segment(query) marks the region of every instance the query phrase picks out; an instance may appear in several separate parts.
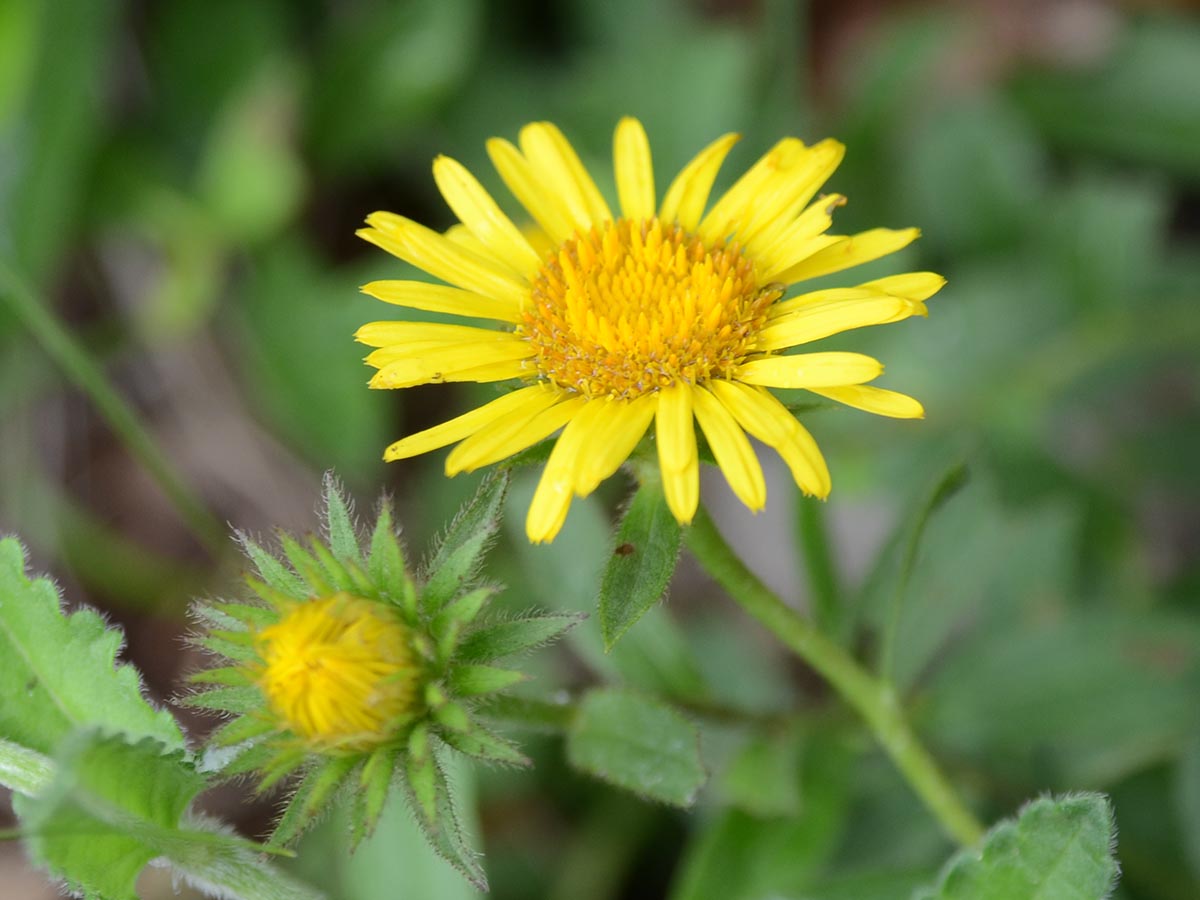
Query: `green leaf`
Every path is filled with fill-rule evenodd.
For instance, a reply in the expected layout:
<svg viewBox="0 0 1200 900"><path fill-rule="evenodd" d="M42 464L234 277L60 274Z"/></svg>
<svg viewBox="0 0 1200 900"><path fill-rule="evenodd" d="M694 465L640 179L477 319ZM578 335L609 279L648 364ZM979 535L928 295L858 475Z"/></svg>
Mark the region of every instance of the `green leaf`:
<svg viewBox="0 0 1200 900"><path fill-rule="evenodd" d="M681 528L668 507L660 483L646 482L636 492L618 530L615 549L605 568L600 588L599 616L607 650L664 595L676 567L681 545Z"/></svg>
<svg viewBox="0 0 1200 900"><path fill-rule="evenodd" d="M54 773L53 763L48 757L0 738L0 785L20 794L33 795L44 789L52 780Z"/></svg>
<svg viewBox="0 0 1200 900"><path fill-rule="evenodd" d="M408 790L417 821L433 849L457 869L479 890L487 891L487 878L479 862L478 854L469 847L459 825L449 786L441 766L426 735L414 742L410 738L409 753L406 762L404 784ZM413 733L415 738L422 733L419 726Z"/></svg>
<svg viewBox="0 0 1200 900"><path fill-rule="evenodd" d="M307 772L291 797L271 837L271 844L284 845L292 843L319 815L332 796L347 778L360 760L355 756L337 756L328 758Z"/></svg>
<svg viewBox="0 0 1200 900"><path fill-rule="evenodd" d="M1102 794L1085 793L1037 799L1024 807L1016 820L1005 820L989 831L981 848L962 852L949 862L937 886L922 896L922 900L1102 900L1110 895L1119 872L1114 853L1115 829L1111 804Z"/></svg>
<svg viewBox="0 0 1200 900"><path fill-rule="evenodd" d="M458 665L451 669L449 680L451 691L458 696L476 696L503 691L528 679L527 675L519 671L483 665Z"/></svg>
<svg viewBox="0 0 1200 900"><path fill-rule="evenodd" d="M64 616L57 590L49 580L26 578L24 550L15 538L0 540L0 694L6 698L0 705L0 735L38 753L53 754L66 735L79 728L97 725L135 737L152 737L172 749L182 749L185 743L178 725L169 713L154 709L142 695L139 674L130 666L115 663L123 638L117 629L107 628L97 612L85 609Z"/></svg>
<svg viewBox="0 0 1200 900"><path fill-rule="evenodd" d="M252 562L262 578L270 587L284 595L299 600L309 599L310 593L301 578L278 559L254 541L245 532L236 532L236 538L243 551Z"/></svg>
<svg viewBox="0 0 1200 900"><path fill-rule="evenodd" d="M544 645L558 638L585 618L583 614L548 614L522 617L490 624L471 632L463 639L456 652L456 659L467 662L486 662L524 652Z"/></svg>
<svg viewBox="0 0 1200 900"><path fill-rule="evenodd" d="M1031 70L1015 81L1014 94L1039 129L1055 145L1073 151L1097 152L1172 171L1193 181L1200 179L1200 160L1194 150L1200 141L1200 96L1192 87L1200 77L1200 29L1193 18L1148 16L1119 23L1112 49L1098 66L1057 71Z"/></svg>
<svg viewBox="0 0 1200 900"><path fill-rule="evenodd" d="M800 784L801 743L798 736L791 728L780 732L761 735L752 735L734 758L725 772L721 783L731 805L759 817L790 816L797 814L801 805Z"/></svg>
<svg viewBox="0 0 1200 900"><path fill-rule="evenodd" d="M498 530L510 479L507 472L493 470L482 481L475 495L456 517L438 543L425 568L426 575L425 584L421 592L421 603L427 611L435 613L451 600L474 578L486 549Z"/></svg>
<svg viewBox="0 0 1200 900"><path fill-rule="evenodd" d="M19 127L8 125L0 135L0 142L5 146L6 170L0 188L0 245L33 280L42 281L76 231L75 219L87 194L87 177L102 136L106 66L115 45L120 4L106 0L102 2L37 4L33 23L37 43L24 84L28 89L23 98L9 98L10 105L22 107L17 116Z"/></svg>
<svg viewBox="0 0 1200 900"><path fill-rule="evenodd" d="M842 740L814 733L805 744L800 773L803 808L798 816L761 818L728 806L697 830L687 848L670 896L671 900L759 900L770 897L825 898L820 894L811 895L805 890L846 838L846 824L851 806L851 790L856 780L856 752Z"/></svg>
<svg viewBox="0 0 1200 900"><path fill-rule="evenodd" d="M353 509L334 473L330 471L325 473L323 481L323 490L325 505L325 516L330 549L339 560L352 562L360 566L363 562L358 538L353 518Z"/></svg>
<svg viewBox="0 0 1200 900"><path fill-rule="evenodd" d="M882 647L880 669L884 678L891 678L894 648L904 606L905 596L909 586L923 536L930 520L943 505L960 491L967 482L968 472L965 463L957 462L946 470L920 504L910 520L903 528L908 532L894 590L890 596Z"/></svg>
<svg viewBox="0 0 1200 900"><path fill-rule="evenodd" d="M387 598L401 603L406 607L411 607L414 595L414 589L405 564L403 548L395 529L391 504L386 496L381 502L378 518L372 534L367 567L370 577L379 587L394 586L401 594L393 597L389 591Z"/></svg>
<svg viewBox="0 0 1200 900"><path fill-rule="evenodd" d="M102 737L92 731L69 737L57 757L58 775L47 790L21 803L19 812L29 836L28 845L33 859L76 888L114 900L137 900L133 884L148 861L162 855L168 842L176 838L182 816L196 794L204 787L204 778L182 761L182 752L164 753L166 747L148 738L132 744L117 736Z"/></svg>
<svg viewBox="0 0 1200 900"><path fill-rule="evenodd" d="M1176 773L1177 789L1177 807L1179 811L1180 836L1191 871L1200 877L1200 734L1194 734L1185 744L1179 757Z"/></svg>
<svg viewBox="0 0 1200 900"><path fill-rule="evenodd" d="M576 500L561 532L550 547L529 544L521 521L535 490L537 479L534 473L524 473L514 481L513 509L522 511L507 518L513 546L533 594L544 605L556 611L585 614L594 609L601 575L611 552L612 524L596 495ZM663 605L651 608L640 621L639 627L626 635L611 652L606 654L599 628L576 628L568 636L568 641L586 664L604 681L619 680L647 692L673 697L708 698L709 690L690 645Z"/></svg>
<svg viewBox="0 0 1200 900"><path fill-rule="evenodd" d="M690 806L707 777L699 755L699 737L695 726L674 709L655 700L624 690L602 689L589 692L582 700L578 714L567 736L567 756L574 767L647 798L682 807Z"/></svg>

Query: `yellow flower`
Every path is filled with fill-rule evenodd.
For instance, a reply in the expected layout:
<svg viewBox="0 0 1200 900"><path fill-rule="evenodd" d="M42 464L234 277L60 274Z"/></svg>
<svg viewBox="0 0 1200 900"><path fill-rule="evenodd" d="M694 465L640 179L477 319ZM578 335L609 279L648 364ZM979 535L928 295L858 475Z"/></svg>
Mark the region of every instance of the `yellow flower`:
<svg viewBox="0 0 1200 900"><path fill-rule="evenodd" d="M560 530L573 497L587 495L624 462L653 423L665 496L678 521L688 523L697 509L699 468L694 423L698 423L734 493L754 511L766 504L764 477L746 433L777 450L804 492L824 498L830 491L830 473L812 436L767 388L801 388L856 408L887 416L920 418L924 410L908 396L866 385L883 371L872 357L846 352L784 353L791 348L847 330L926 314L924 302L945 283L939 275L921 271L784 299L788 286L885 256L911 243L918 230L875 229L850 236L826 234L842 196L814 197L843 157L844 146L830 139L808 147L796 138L783 138L709 208L708 199L717 171L738 136L723 135L688 162L658 202L646 134L638 121L625 117L616 128L613 154L620 215L614 215L564 135L548 122L524 126L517 147L499 138L488 141L488 151L504 183L538 225L532 239L516 227L474 177L456 161L440 156L432 167L438 187L461 223L443 236L395 213L374 212L358 235L449 284L379 280L363 291L393 305L495 321L500 328L391 321L365 324L355 337L375 349L365 360L378 370L369 384L376 388L403 388L432 382L521 380L526 385L465 414L390 445L384 459L402 459L458 442L445 463L449 475L500 461L561 430L530 507L525 527L532 542L550 541Z"/></svg>
<svg viewBox="0 0 1200 900"><path fill-rule="evenodd" d="M420 670L410 644L410 631L389 606L342 593L296 604L277 623L260 631L256 641L263 664L258 681L274 715L292 732L313 746L349 751L367 750L394 739L397 725L412 717L419 705Z"/></svg>

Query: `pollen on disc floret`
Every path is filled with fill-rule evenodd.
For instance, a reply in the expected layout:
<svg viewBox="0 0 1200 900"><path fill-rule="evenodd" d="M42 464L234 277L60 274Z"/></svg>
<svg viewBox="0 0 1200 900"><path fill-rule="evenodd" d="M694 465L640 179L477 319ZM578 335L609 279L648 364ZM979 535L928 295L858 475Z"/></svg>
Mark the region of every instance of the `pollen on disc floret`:
<svg viewBox="0 0 1200 900"><path fill-rule="evenodd" d="M290 731L308 742L330 749L366 750L392 739L395 724L414 712L417 702L420 673L410 642L410 631L385 605L342 593L297 604L279 622L260 632L257 645L264 664L259 681L272 711Z"/></svg>
<svg viewBox="0 0 1200 900"><path fill-rule="evenodd" d="M681 381L699 385L713 378L728 378L745 356L780 292L758 288L753 266L735 242L714 247L677 225L665 225L656 218L635 221L625 218L595 226L588 233L567 239L539 270L533 282L532 301L517 328L535 348L534 364L540 375L563 389L591 398L631 399Z"/></svg>

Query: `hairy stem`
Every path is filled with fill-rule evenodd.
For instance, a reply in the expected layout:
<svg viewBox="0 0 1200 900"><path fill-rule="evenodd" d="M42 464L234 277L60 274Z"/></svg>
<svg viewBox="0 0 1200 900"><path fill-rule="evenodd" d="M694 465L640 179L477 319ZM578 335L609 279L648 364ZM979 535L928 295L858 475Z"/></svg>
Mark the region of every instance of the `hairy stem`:
<svg viewBox="0 0 1200 900"><path fill-rule="evenodd" d="M742 608L770 630L778 639L824 677L849 705L861 715L875 736L946 833L962 846L972 846L982 838L983 828L967 808L911 730L890 686L869 673L845 650L782 601L759 580L734 553L702 506L685 534L685 540L699 562Z"/></svg>

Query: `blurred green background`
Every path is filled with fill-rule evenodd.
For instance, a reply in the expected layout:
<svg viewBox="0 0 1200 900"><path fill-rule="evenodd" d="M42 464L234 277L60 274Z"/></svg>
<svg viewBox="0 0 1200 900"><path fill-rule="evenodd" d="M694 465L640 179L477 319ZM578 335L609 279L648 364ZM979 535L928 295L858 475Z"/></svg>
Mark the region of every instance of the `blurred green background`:
<svg viewBox="0 0 1200 900"><path fill-rule="evenodd" d="M382 447L488 395L469 385L371 393L353 330L395 312L356 292L359 283L414 274L352 235L366 213L387 208L443 229L452 223L428 169L437 152L456 156L503 196L482 145L540 117L559 123L609 192L611 131L621 114L639 115L649 131L660 186L712 137L741 130L723 184L783 134L844 140L849 154L830 187L850 197L837 230L920 225L923 241L856 278L929 267L950 278L927 319L854 335L839 346L875 353L889 365L883 384L921 397L929 417L913 424L831 409L805 419L829 458L836 488L823 512L837 559L841 632L870 656L912 513L948 467L965 461L970 481L931 520L911 583L894 666L918 730L975 807L991 822L1043 791L1103 790L1115 799L1125 900L1194 900L1200 896L1200 19L1194 4L1040 0L921 3L754 0L395 0L0 0L0 257L135 407L198 508L185 515L53 355L55 334L0 304L0 531L18 533L71 599L107 609L156 698L170 698L197 661L184 645L188 597L230 591L240 565L222 529L313 528L321 471L334 468L366 509L383 488L394 492L412 546L420 547L474 487L441 477L441 454L384 467ZM593 621L559 649L533 658L535 693L616 680L685 705L701 725L710 784L689 814L643 803L570 772L554 735L522 735L538 764L533 772L458 772L498 899L899 900L934 875L952 848L853 718L686 562L666 604L605 657ZM554 546L528 547L519 527L536 472L522 474L492 569L510 606L591 610L621 478L576 507ZM471 897L467 884L428 852L399 808L370 846L347 859L337 814L303 844L298 868L340 900ZM800 604L808 602L795 495L779 466L771 466L767 512L751 518L715 477L704 488L719 521L769 583ZM0 847L0 896L36 899L56 895L9 844ZM262 835L275 807L235 789L209 797L210 811ZM148 872L145 896L172 895ZM185 719L196 737L212 723Z"/></svg>

